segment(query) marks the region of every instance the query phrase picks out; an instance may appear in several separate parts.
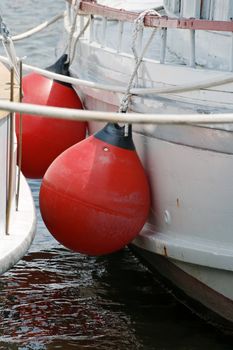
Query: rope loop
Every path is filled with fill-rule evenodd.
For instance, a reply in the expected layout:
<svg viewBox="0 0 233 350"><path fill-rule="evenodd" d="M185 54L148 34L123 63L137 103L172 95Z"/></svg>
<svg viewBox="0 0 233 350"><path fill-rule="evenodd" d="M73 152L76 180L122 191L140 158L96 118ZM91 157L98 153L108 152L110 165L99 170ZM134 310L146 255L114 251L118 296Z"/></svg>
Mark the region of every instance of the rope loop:
<svg viewBox="0 0 233 350"><path fill-rule="evenodd" d="M121 101L119 108L119 113L123 113L127 112L132 94L130 92L133 87L135 87L134 81L138 73L138 70L143 60L145 54L148 48L152 41L157 30L157 28L154 28L151 35L148 40L144 47L140 56L139 57L136 48L136 44L139 32L141 32L144 28L144 24L145 16L149 15L153 15L161 17L161 16L157 11L153 9L148 9L150 10L146 10L139 14L139 15L134 22L134 27L132 35L132 43L131 48L134 56L135 62L135 67L130 78L126 91Z"/></svg>
<svg viewBox="0 0 233 350"><path fill-rule="evenodd" d="M140 13L138 17L136 18L134 22L140 26L140 27L144 27L144 24L145 18L148 14L149 17L150 15L155 16L161 17L161 14L157 11L153 9L149 9L147 10L146 10Z"/></svg>
<svg viewBox="0 0 233 350"><path fill-rule="evenodd" d="M128 109L130 103L130 99L132 95L129 93L127 94L125 94L121 101L119 109L119 113L126 113Z"/></svg>
<svg viewBox="0 0 233 350"><path fill-rule="evenodd" d="M138 34L142 32L144 28L144 24L145 18L147 15L159 16L160 18L161 16L156 10L152 9L148 9L139 14L139 16L135 19L134 24L134 28L132 36L132 44L131 48L135 58L135 61L137 64L138 60L138 54L136 48L136 44L138 36ZM157 28L156 28L152 31L155 31L156 33Z"/></svg>

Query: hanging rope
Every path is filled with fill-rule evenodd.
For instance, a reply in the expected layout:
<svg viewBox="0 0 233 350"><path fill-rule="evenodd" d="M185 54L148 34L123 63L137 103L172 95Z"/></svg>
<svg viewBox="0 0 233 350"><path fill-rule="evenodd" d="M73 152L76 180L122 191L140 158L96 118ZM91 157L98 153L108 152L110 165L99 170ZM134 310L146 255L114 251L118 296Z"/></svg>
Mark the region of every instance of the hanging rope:
<svg viewBox="0 0 233 350"><path fill-rule="evenodd" d="M67 50L67 59L66 63L68 63L71 65L75 57L76 47L79 40L86 30L90 24L91 19L91 15L89 18L87 22L83 28L76 37L76 35L75 35L77 23L77 19L79 14L80 0L73 0L72 2L73 12L75 13L73 19L72 24L70 28L69 38L68 40L68 44L65 49L65 53Z"/></svg>
<svg viewBox="0 0 233 350"><path fill-rule="evenodd" d="M157 11L153 10L147 10L143 12L137 17L137 18L134 23L134 29L132 37L132 46L131 48L133 52L135 61L135 67L131 76L124 96L122 99L119 109L119 113L123 113L127 112L128 109L131 96L131 90L134 86L134 81L138 71L139 67L140 66L142 62L146 52L150 45L154 37L157 30L157 28L154 28L147 42L144 47L140 56L139 57L136 48L136 43L138 38L138 34L144 29L144 24L145 16L148 15L155 15L161 17L161 16Z"/></svg>
<svg viewBox="0 0 233 350"><path fill-rule="evenodd" d="M79 13L78 13L80 5L80 0L73 0L72 3L73 10L75 14L73 18L72 24L69 30L70 31L69 35L68 44L65 49L65 52L67 52L67 59L66 63L70 63L70 65L71 65L75 57L76 50L77 44L79 41L81 37L85 32L89 26L91 21L91 16L89 16L89 18L85 25L76 37L75 33L76 33L77 20Z"/></svg>
<svg viewBox="0 0 233 350"><path fill-rule="evenodd" d="M136 77L138 73L138 70L142 62L146 52L154 37L157 30L157 28L154 28L147 42L144 47L140 56L139 57L136 48L136 43L138 38L138 34L142 32L144 28L144 24L145 16L148 15L155 15L161 17L161 16L157 11L153 10L146 10L140 14L134 22L134 29L132 37L132 46L131 48L134 55L135 63L135 67L133 72L130 78L125 94L122 99L120 105L119 109L119 113L126 113L128 110L131 97L131 90L134 86L134 82ZM126 124L124 130L125 136L129 136L132 132L132 125L128 124Z"/></svg>
<svg viewBox="0 0 233 350"><path fill-rule="evenodd" d="M91 19L91 15L83 28L78 35L74 40L72 47L72 54L70 56L70 61L69 59L70 65L71 65L75 57L76 50L77 44L79 41L79 40L85 32L89 25L90 25Z"/></svg>
<svg viewBox="0 0 233 350"><path fill-rule="evenodd" d="M73 48L72 46L74 35L76 28L78 13L80 2L80 0L72 0L72 5L73 9L75 12L72 23L70 30L69 39L68 38L67 56L67 61L64 63L69 63L72 53Z"/></svg>

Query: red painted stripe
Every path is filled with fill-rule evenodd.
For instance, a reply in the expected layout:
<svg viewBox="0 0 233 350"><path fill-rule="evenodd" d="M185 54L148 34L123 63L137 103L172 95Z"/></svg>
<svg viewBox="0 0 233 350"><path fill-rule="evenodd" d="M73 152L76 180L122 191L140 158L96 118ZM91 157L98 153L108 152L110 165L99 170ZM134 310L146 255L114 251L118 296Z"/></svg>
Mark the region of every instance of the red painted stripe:
<svg viewBox="0 0 233 350"><path fill-rule="evenodd" d="M197 30L203 30L222 31L233 32L233 21L213 21L200 19L190 18L170 18L166 16L160 18L155 16L145 16L145 26L149 27L168 28L190 29ZM132 22L138 17L138 13L128 11L120 9L117 9L97 4L95 0L86 0L80 2L80 9L87 14L99 15L107 18L121 21L125 21ZM72 0L65 0L71 3L72 3Z"/></svg>

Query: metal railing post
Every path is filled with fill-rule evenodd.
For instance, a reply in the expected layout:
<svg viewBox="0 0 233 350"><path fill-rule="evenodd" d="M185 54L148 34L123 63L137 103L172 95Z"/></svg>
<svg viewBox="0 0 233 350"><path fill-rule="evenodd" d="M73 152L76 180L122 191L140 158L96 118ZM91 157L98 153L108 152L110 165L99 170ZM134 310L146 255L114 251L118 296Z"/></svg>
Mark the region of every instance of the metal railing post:
<svg viewBox="0 0 233 350"><path fill-rule="evenodd" d="M190 36L190 59L189 63L190 67L194 67L195 69L196 63L196 57L195 57L196 55L195 50L196 52L195 47L195 30L189 30Z"/></svg>
<svg viewBox="0 0 233 350"><path fill-rule="evenodd" d="M10 112L10 128L9 139L10 137L9 144L9 161L8 182L7 198L6 215L6 235L9 235L10 218L10 214L12 205L12 200L13 180L13 170L14 150L14 112ZM13 102L14 100L14 67L12 67L10 73L11 71L11 76L10 81L11 79L10 85L10 101Z"/></svg>
<svg viewBox="0 0 233 350"><path fill-rule="evenodd" d="M160 63L163 64L165 63L166 54L167 42L167 28L162 28L161 31L161 37L162 41L161 42L160 59Z"/></svg>

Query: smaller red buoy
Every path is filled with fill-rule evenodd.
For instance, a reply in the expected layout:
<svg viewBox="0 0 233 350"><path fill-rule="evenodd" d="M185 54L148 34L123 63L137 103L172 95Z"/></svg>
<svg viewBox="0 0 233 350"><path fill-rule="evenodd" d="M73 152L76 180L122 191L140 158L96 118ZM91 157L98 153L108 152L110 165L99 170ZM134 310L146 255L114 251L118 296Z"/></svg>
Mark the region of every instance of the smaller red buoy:
<svg viewBox="0 0 233 350"><path fill-rule="evenodd" d="M86 134L86 123L73 121L48 118L23 114L22 147L22 171L25 176L29 178L42 178L45 172L54 159L65 150L71 146L84 139ZM24 76L22 84L24 95L23 102L28 103L51 106L68 108L83 109L82 104L77 94L71 85L66 83L56 81L35 73ZM69 75L69 64L66 63L67 55L63 55L55 64L47 69L53 72L65 75ZM19 114L16 114L16 134L19 142Z"/></svg>
<svg viewBox="0 0 233 350"><path fill-rule="evenodd" d="M145 173L133 144L131 133L127 136L124 135L124 128L109 123L105 128L96 134L77 144L62 153L51 165L44 176L40 192L40 206L42 217L47 227L56 239L65 246L75 251L91 255L107 254L122 248L127 244L140 232L147 218L150 204L149 186Z"/></svg>

